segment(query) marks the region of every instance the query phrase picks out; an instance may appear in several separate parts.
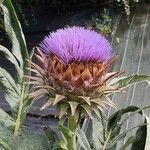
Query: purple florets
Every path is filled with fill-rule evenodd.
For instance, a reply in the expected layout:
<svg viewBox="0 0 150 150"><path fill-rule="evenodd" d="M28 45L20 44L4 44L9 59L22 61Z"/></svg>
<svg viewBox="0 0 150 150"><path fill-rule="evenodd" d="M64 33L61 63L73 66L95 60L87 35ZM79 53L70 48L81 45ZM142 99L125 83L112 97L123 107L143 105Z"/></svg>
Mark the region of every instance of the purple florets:
<svg viewBox="0 0 150 150"><path fill-rule="evenodd" d="M92 62L101 62L106 61L110 59L112 55L111 52L111 48L110 44L105 38L105 37L94 31L89 30L82 27L67 27L69 28L60 29L55 32L50 33L48 36L46 36L39 46L42 51L47 54L56 56L61 62L67 65L68 64L73 62L77 62L81 63L81 62L85 63Z"/></svg>

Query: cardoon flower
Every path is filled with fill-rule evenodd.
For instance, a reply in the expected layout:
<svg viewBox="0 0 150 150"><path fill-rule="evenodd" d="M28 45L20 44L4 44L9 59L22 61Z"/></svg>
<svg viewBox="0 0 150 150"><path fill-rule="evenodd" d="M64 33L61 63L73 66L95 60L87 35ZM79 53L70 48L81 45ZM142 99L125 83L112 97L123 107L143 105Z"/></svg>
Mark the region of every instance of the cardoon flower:
<svg viewBox="0 0 150 150"><path fill-rule="evenodd" d="M34 81L30 81L36 84L33 91L29 96L38 96L42 94L48 96L48 102L41 108L43 109L51 105L56 105L58 113L58 117L60 118L63 116L68 114L75 115L78 121L79 114L82 115L88 114L90 116L93 111L98 115L100 110L101 112L107 105L114 106L107 96L107 93L118 90L114 87L109 86L109 81L113 78L119 75L119 72L107 73L109 66L113 63L116 55L112 54L112 49L110 44L105 37L99 34L94 31L88 30L82 27L67 27L69 28L60 29L55 32L50 33L39 45L38 49L37 47L38 54L35 55L39 62L38 65L32 62L32 71L36 74L31 78Z"/></svg>

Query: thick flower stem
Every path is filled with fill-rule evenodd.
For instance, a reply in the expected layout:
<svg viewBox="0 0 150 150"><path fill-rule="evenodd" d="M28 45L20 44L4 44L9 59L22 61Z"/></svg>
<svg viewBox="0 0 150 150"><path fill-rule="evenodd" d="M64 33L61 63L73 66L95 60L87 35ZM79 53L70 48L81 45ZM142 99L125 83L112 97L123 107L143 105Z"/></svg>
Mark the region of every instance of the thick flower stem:
<svg viewBox="0 0 150 150"><path fill-rule="evenodd" d="M68 119L68 127L73 133L73 134L68 140L68 150L77 150L76 145L76 138L77 124L74 116L70 115Z"/></svg>

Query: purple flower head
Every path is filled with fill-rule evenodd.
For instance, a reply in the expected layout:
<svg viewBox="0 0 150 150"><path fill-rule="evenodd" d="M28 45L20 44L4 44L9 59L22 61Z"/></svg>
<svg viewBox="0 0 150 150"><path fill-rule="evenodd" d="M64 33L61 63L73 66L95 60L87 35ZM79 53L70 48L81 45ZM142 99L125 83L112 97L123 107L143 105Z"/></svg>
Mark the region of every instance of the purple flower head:
<svg viewBox="0 0 150 150"><path fill-rule="evenodd" d="M105 37L94 31L89 30L82 27L77 27L73 26L75 27L70 27L62 29L60 29L55 32L50 33L49 35L45 37L43 41L39 44L40 49L45 53L49 55L53 55L57 57L60 61L66 65L73 62L83 63L94 62L101 62L109 60L112 56L110 43L105 39Z"/></svg>

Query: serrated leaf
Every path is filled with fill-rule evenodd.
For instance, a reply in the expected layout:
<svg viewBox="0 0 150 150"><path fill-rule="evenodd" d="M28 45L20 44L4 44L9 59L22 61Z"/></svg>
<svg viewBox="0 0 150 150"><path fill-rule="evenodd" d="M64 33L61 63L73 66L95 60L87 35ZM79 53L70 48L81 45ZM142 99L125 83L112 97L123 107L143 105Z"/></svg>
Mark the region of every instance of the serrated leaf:
<svg viewBox="0 0 150 150"><path fill-rule="evenodd" d="M118 123L121 119L122 115L123 115L129 112L133 112L139 109L139 107L133 106L129 106L123 109L119 110L110 116L108 120L108 126L107 124L108 131L112 128L114 128Z"/></svg>
<svg viewBox="0 0 150 150"><path fill-rule="evenodd" d="M30 129L22 129L22 133L21 131L20 136L19 135L17 136L12 135L11 139L9 139L9 143L12 149L13 150L47 150L51 148L49 142L48 138L44 135L30 131L28 130Z"/></svg>
<svg viewBox="0 0 150 150"><path fill-rule="evenodd" d="M78 102L72 101L67 102L69 103L71 109L71 113L74 117L74 115L79 104Z"/></svg>
<svg viewBox="0 0 150 150"><path fill-rule="evenodd" d="M84 132L80 129L78 129L77 133L78 141L81 147L85 149L86 150L92 150L90 147L90 143L89 143L87 138Z"/></svg>
<svg viewBox="0 0 150 150"><path fill-rule="evenodd" d="M54 99L53 105L55 105L59 102L65 98L66 98L66 97L62 95L56 94L55 97L55 101Z"/></svg>
<svg viewBox="0 0 150 150"><path fill-rule="evenodd" d="M127 87L140 82L147 81L145 82L149 81L148 82L150 81L150 76L149 75L145 75L141 74L142 75L134 74L136 75L126 76L128 77L124 76L126 77L117 78L113 79L110 83L110 85L114 86L121 89L123 88L127 88Z"/></svg>

